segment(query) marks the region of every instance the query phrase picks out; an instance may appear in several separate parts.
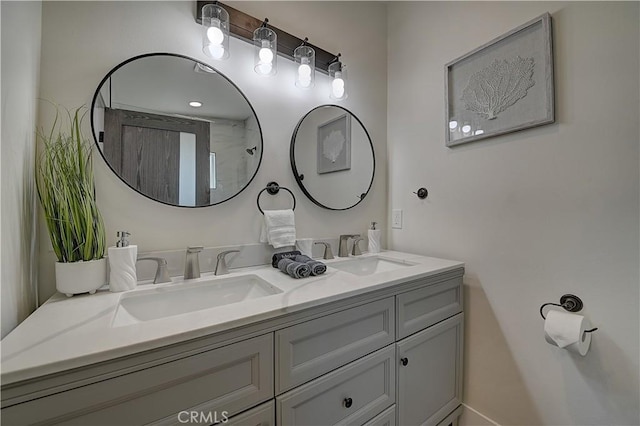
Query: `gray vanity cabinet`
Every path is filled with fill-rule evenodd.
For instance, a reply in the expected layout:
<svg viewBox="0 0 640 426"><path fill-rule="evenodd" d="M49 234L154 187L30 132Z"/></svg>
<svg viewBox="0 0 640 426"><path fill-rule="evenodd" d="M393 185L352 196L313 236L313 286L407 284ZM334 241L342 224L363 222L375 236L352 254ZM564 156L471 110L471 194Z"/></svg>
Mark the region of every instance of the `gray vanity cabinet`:
<svg viewBox="0 0 640 426"><path fill-rule="evenodd" d="M348 299L336 301L198 339L38 379L2 386L2 422L10 425L33 424L114 424L167 426L185 424L210 424L216 421L239 426L353 425L370 426L412 426L423 425L446 426L457 421L461 408L463 326L462 301L462 282L463 268L433 276L409 280ZM200 417L193 422L189 417L192 412L215 415L214 419Z"/></svg>

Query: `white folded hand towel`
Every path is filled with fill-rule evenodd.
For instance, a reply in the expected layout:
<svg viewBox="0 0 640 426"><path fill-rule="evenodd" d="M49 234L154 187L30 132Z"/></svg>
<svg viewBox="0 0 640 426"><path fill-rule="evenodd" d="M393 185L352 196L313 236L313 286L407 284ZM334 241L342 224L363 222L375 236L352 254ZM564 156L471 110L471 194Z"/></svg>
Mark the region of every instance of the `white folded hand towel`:
<svg viewBox="0 0 640 426"><path fill-rule="evenodd" d="M294 213L292 209L286 210L264 210L264 221L259 242L267 242L275 248L295 245L296 240L295 219Z"/></svg>

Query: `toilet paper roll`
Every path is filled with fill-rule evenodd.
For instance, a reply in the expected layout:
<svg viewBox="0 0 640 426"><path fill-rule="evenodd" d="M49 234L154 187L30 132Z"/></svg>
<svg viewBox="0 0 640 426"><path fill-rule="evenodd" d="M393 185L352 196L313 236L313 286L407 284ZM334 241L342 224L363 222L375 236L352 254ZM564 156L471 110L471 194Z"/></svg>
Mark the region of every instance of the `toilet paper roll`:
<svg viewBox="0 0 640 426"><path fill-rule="evenodd" d="M588 352L591 341L591 334L584 331L592 328L590 321L582 315L559 311L551 310L547 314L544 326L545 340L550 344L584 356Z"/></svg>

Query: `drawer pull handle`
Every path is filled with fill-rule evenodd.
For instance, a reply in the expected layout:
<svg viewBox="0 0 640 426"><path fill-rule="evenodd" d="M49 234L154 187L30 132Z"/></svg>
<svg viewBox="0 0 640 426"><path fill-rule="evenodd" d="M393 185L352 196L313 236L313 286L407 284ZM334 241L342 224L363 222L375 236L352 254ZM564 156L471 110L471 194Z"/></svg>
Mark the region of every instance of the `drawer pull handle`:
<svg viewBox="0 0 640 426"><path fill-rule="evenodd" d="M352 406L353 402L352 398L345 398L343 402L345 407L348 408L350 408Z"/></svg>
<svg viewBox="0 0 640 426"><path fill-rule="evenodd" d="M407 366L409 361L408 358L404 357L405 358L401 358L401 363L403 366Z"/></svg>

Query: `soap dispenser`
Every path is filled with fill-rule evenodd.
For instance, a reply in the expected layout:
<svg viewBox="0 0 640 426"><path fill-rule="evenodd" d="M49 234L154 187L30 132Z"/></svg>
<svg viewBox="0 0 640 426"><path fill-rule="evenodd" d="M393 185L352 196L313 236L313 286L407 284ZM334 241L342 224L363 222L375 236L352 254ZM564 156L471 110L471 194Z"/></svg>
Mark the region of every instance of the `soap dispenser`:
<svg viewBox="0 0 640 426"><path fill-rule="evenodd" d="M381 249L381 230L376 228L377 222L373 221L375 222L371 222L371 227L368 231L368 253L379 253Z"/></svg>
<svg viewBox="0 0 640 426"><path fill-rule="evenodd" d="M119 231L117 234L118 240L115 247L113 246L108 248L108 257L110 269L109 289L113 292L120 292L134 289L137 284L136 266L137 254L137 246L129 244L127 237L131 235L128 231Z"/></svg>

